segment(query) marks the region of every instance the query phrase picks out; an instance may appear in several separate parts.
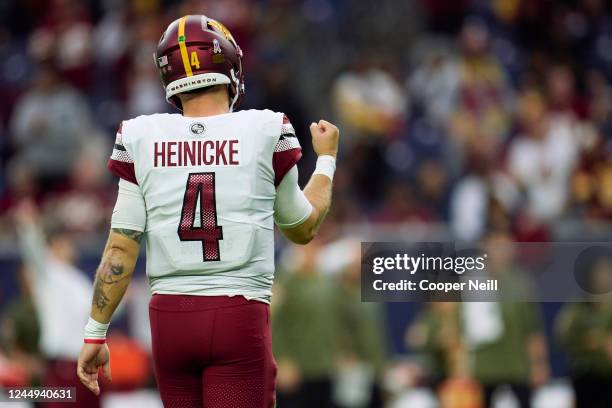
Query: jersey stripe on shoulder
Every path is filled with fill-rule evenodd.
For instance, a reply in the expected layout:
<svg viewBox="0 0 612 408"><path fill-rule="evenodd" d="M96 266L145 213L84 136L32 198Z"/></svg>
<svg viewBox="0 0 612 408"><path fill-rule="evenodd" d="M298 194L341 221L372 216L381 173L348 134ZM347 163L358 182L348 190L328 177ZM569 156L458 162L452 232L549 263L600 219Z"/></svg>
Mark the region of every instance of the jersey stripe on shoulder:
<svg viewBox="0 0 612 408"><path fill-rule="evenodd" d="M280 136L275 146L273 157L273 167L275 174L275 186L278 186L287 172L298 162L302 155L301 148L293 127L287 116L283 115L282 125L281 127Z"/></svg>
<svg viewBox="0 0 612 408"><path fill-rule="evenodd" d="M281 136L291 136L295 137L295 132L294 128L286 115L283 115L283 120L281 130Z"/></svg>
<svg viewBox="0 0 612 408"><path fill-rule="evenodd" d="M277 153L293 149L302 149L297 138L295 135L291 136L281 135L275 147L274 153Z"/></svg>
<svg viewBox="0 0 612 408"><path fill-rule="evenodd" d="M133 183L138 184L136 179L134 165L134 161L125 147L123 143L123 131L122 127L123 123L121 123L117 132L115 142L112 153L107 164L107 168L116 176Z"/></svg>

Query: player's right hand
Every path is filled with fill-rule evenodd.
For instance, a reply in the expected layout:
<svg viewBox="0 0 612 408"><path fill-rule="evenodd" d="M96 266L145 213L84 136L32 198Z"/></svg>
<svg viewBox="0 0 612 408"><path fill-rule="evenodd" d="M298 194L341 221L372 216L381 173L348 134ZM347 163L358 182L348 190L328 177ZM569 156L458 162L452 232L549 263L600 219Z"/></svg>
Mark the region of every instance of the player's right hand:
<svg viewBox="0 0 612 408"><path fill-rule="evenodd" d="M98 382L98 373L100 368L102 368L103 375L108 381L112 380L110 366L110 353L107 344L84 344L78 359L77 368L77 374L81 382L91 391L96 395L100 395L100 388Z"/></svg>
<svg viewBox="0 0 612 408"><path fill-rule="evenodd" d="M329 122L321 119L317 124L313 122L310 126L310 130L312 137L312 142L315 152L318 156L325 155L336 157L338 149L339 134L339 130L336 126Z"/></svg>

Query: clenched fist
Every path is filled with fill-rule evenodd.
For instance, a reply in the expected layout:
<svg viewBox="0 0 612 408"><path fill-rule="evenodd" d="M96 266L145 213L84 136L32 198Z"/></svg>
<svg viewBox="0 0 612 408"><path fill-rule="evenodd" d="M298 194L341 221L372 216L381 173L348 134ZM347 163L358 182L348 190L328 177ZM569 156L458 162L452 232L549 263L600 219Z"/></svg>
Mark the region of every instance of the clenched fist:
<svg viewBox="0 0 612 408"><path fill-rule="evenodd" d="M338 148L339 130L336 126L329 122L321 119L317 124L313 122L310 126L310 130L312 137L312 142L315 153L319 156L324 155L328 155L336 157Z"/></svg>

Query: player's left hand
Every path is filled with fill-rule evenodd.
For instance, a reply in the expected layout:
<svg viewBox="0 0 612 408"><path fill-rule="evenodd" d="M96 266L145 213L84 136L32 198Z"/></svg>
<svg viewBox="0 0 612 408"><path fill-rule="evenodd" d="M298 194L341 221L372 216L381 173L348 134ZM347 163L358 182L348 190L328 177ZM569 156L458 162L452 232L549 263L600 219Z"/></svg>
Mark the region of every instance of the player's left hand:
<svg viewBox="0 0 612 408"><path fill-rule="evenodd" d="M106 344L89 344L87 343L83 345L77 364L77 374L81 382L96 395L100 395L100 390L98 382L98 372L101 367L105 378L110 381L112 381L110 365L110 352Z"/></svg>

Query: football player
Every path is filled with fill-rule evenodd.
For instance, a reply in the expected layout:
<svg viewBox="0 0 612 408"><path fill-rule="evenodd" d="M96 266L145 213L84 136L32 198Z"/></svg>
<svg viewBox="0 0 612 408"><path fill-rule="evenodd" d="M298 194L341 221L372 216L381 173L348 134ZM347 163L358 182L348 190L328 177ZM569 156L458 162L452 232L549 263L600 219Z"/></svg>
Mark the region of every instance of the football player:
<svg viewBox="0 0 612 408"><path fill-rule="evenodd" d="M162 35L154 59L166 91L166 98L183 114L155 114L124 121L119 128L108 168L120 178L117 202L113 213L110 233L95 280L91 316L85 330L84 342L77 368L78 377L94 393L99 393L98 371L111 380L110 355L105 339L111 317L126 290L135 266L141 241L146 242L146 269L153 295L149 308L155 373L162 400L166 407L267 408L274 406L275 363L272 355L269 307L274 271L273 223L277 225L288 239L299 244L306 244L314 237L330 206L339 132L333 124L323 120L310 125L313 147L318 157L316 168L303 192L298 185L297 161L301 158L301 149L290 121L284 114L266 110L233 111L244 93L241 50L227 28L217 21L202 15L189 15L172 22Z"/></svg>

